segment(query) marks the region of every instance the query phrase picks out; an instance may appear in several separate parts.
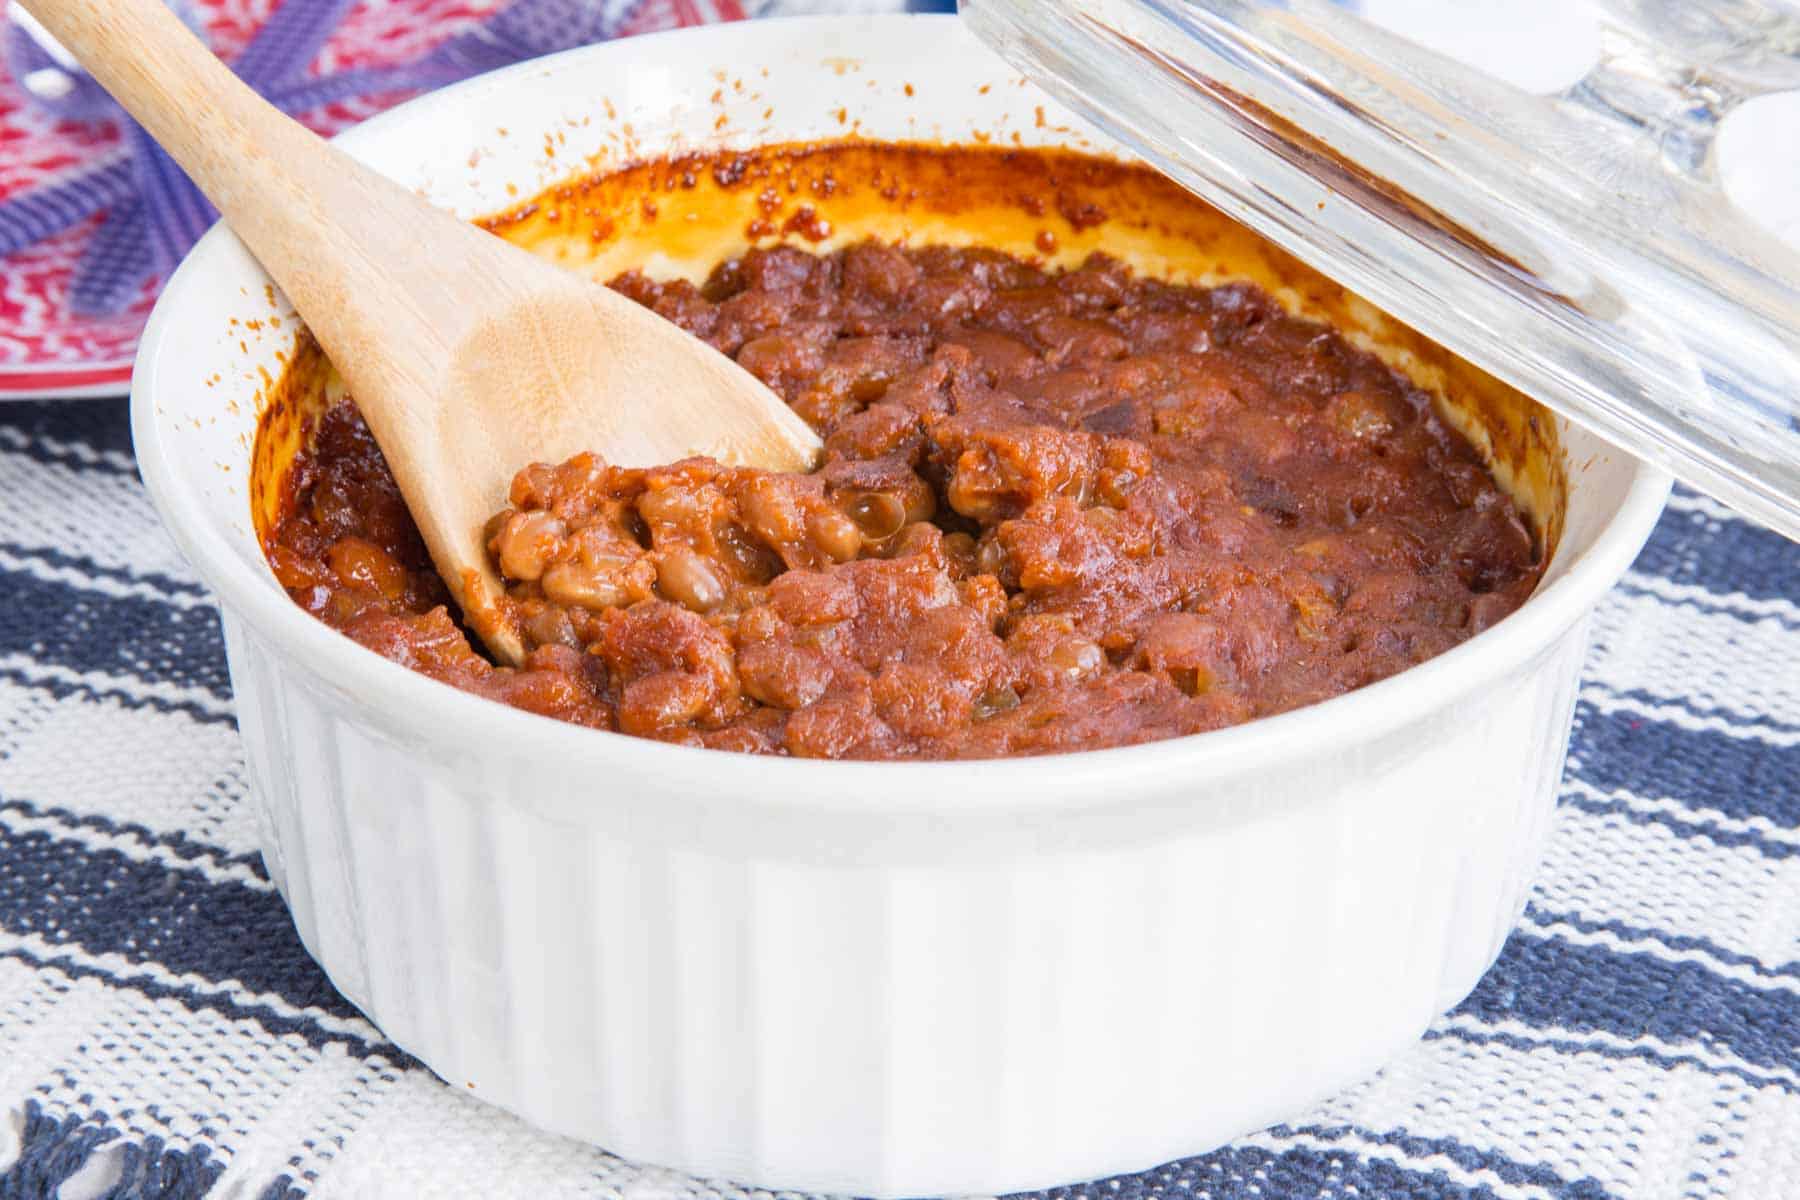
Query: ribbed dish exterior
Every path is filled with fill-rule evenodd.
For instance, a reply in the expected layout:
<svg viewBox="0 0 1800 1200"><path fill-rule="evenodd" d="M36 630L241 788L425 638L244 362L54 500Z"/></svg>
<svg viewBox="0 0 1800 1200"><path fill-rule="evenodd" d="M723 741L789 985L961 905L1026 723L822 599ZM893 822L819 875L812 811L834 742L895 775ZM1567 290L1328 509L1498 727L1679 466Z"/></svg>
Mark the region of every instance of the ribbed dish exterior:
<svg viewBox="0 0 1800 1200"><path fill-rule="evenodd" d="M830 833L855 845L733 843L703 821L659 822L633 814L632 779L579 777L559 763L507 757L506 747L388 735L380 716L263 642L228 612L224 626L266 859L305 943L341 991L393 1039L456 1087L625 1156L746 1183L877 1196L995 1192L1088 1179L1193 1153L1280 1118L1374 1069L1474 987L1518 914L1550 822L1585 634L1578 624L1500 681L1366 744L1322 753L1297 744L1283 769L1207 781L1161 780L1161 794L1077 840L1021 822L963 843L954 816L885 847L881 821ZM720 770L720 803L731 804L732 771Z"/></svg>
<svg viewBox="0 0 1800 1200"><path fill-rule="evenodd" d="M296 608L271 575L252 516L257 385L281 374L296 321L244 248L220 228L203 239L170 280L147 326L132 383L138 465L173 537L219 597L265 857L310 952L385 1034L460 1089L626 1156L743 1182L879 1196L1011 1191L1150 1166L1280 1119L1376 1067L1471 989L1518 913L1552 813L1587 615L1636 554L1660 510L1669 482L1559 419L1569 478L1566 522L1541 586L1519 611L1441 657L1351 695L1242 727L1129 749L990 763L825 765L689 750L565 726L454 691L367 652ZM937 138L1105 148L975 41L959 19L846 17L742 24L587 47L442 90L356 128L343 144L464 216L505 208L594 156L734 139Z"/></svg>

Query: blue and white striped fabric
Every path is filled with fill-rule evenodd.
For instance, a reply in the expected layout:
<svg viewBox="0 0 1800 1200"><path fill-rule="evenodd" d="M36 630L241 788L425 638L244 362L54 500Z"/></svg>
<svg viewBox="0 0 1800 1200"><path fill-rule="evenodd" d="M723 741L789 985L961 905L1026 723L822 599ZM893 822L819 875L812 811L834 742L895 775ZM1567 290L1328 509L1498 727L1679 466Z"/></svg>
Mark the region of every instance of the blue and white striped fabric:
<svg viewBox="0 0 1800 1200"><path fill-rule="evenodd" d="M0 406L0 1200L16 1197L598 1196L645 1200L744 1198L742 1190L629 1165L588 1146L542 1134L439 1083L343 1002L304 952L257 856L214 605L163 534L137 480L120 401ZM1555 834L1525 919L1472 997L1383 1072L1293 1123L1142 1175L1057 1190L1057 1200L1080 1198L1703 1197L1800 1198L1800 548L1681 490L1634 570L1598 614ZM758 9L898 8L901 0L781 0Z"/></svg>
<svg viewBox="0 0 1800 1200"><path fill-rule="evenodd" d="M257 858L214 607L161 531L137 480L118 401L0 407L0 989L0 1197L565 1196L712 1198L738 1191L625 1164L589 1147L538 1133L436 1081L340 999L304 952ZM1140 1176L1058 1191L1061 1196L1252 1197L1797 1197L1800 1181L1800 548L1682 490L1628 579L1599 612L1555 834L1525 919L1473 996L1386 1070L1293 1123Z"/></svg>

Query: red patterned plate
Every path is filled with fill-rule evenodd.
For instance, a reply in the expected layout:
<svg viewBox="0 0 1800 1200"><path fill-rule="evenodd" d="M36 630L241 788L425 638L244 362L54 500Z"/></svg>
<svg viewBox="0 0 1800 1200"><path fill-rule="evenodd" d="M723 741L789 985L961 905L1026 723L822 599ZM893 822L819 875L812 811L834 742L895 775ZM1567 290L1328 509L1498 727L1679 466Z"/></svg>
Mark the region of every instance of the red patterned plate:
<svg viewBox="0 0 1800 1200"><path fill-rule="evenodd" d="M156 295L153 283L120 316L87 318L69 311L68 296L76 265L101 219L95 218L0 260L0 399L119 395L125 392L137 339ZM391 0L355 6L313 64L313 72L326 75L350 68L380 66L416 58L444 38L499 9L503 0ZM0 69L0 200L91 166L120 145L116 130L81 123L54 121L37 109L8 73ZM275 7L272 0L199 0L194 4L215 49L229 59ZM743 17L740 0L644 0L623 28L630 33ZM306 116L307 123L323 133L334 133L407 97L403 94L329 107Z"/></svg>

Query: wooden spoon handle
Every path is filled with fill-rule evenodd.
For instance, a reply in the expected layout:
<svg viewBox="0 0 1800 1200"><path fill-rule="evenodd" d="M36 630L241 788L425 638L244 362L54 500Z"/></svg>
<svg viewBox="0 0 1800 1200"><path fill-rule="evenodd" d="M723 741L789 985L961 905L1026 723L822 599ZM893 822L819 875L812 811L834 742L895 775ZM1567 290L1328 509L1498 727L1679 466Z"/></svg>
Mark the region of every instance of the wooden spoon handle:
<svg viewBox="0 0 1800 1200"><path fill-rule="evenodd" d="M388 384L422 383L441 362L444 345L460 334L463 323L440 276L469 266L422 254L408 271L395 272L396 245L427 233L438 248L469 246L477 258L491 239L357 162L270 105L240 80L159 0L21 0L25 8L53 34L183 168L301 312L326 352L342 367L380 362L416 378L382 380ZM419 389L403 387L393 394L419 394Z"/></svg>
<svg viewBox="0 0 1800 1200"><path fill-rule="evenodd" d="M232 186L286 140L291 122L256 95L224 66L161 0L20 0L24 8L51 32L185 170L230 219L239 190Z"/></svg>

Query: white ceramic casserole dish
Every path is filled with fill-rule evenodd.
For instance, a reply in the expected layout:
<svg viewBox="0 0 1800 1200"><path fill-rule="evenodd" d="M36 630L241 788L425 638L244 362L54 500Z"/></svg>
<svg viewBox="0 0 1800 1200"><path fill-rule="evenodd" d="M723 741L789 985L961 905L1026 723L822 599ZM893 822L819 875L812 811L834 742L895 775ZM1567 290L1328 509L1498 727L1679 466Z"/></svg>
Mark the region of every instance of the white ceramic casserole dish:
<svg viewBox="0 0 1800 1200"><path fill-rule="evenodd" d="M1436 660L1342 698L1234 729L1117 751L955 764L818 763L697 751L570 727L457 692L369 653L303 613L274 582L253 530L247 484L258 405L293 348L294 320L235 238L213 230L172 279L145 335L133 386L134 435L145 481L180 546L219 595L265 860L308 947L347 998L454 1086L628 1157L758 1184L882 1196L1010 1191L1151 1166L1280 1119L1375 1068L1473 987L1516 919L1551 819L1590 610L1633 558L1661 510L1667 479L1563 425L1569 487L1560 540L1541 588L1517 614ZM412 103L345 136L347 149L471 216L505 208L596 156L840 136L965 140L1005 129L1026 144L1097 143L949 18L855 18L724 26L583 49L495 74Z"/></svg>

